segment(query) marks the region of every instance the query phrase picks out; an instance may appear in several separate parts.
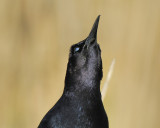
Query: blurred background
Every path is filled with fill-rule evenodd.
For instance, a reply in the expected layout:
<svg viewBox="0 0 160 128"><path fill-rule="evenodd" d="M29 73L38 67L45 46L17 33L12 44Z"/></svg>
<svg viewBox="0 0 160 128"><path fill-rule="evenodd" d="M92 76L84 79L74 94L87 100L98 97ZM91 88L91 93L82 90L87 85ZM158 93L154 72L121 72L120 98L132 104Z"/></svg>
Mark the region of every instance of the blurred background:
<svg viewBox="0 0 160 128"><path fill-rule="evenodd" d="M79 1L71 0L67 1L61 0L1 0L0 3L0 116L0 128L36 128L43 117L46 113L56 102L62 94L64 86L64 81L70 46L86 38L89 33L94 21L100 13L101 16L98 33L98 41L100 44L102 52L104 75L101 86L102 87L106 78L108 70L113 58L116 59L113 75L110 81L108 91L104 101L104 105L109 118L110 128L160 128L159 118L160 112L160 24L160 0L154 0L83 0Z"/></svg>

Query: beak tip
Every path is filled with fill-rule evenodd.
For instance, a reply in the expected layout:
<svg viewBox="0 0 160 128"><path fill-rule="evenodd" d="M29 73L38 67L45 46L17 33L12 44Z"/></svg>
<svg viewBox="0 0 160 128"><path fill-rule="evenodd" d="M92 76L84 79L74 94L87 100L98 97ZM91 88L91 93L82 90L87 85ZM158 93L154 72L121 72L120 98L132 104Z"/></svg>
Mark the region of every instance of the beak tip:
<svg viewBox="0 0 160 128"><path fill-rule="evenodd" d="M94 23L90 33L88 37L97 38L97 33L99 21L101 15L98 15Z"/></svg>
<svg viewBox="0 0 160 128"><path fill-rule="evenodd" d="M97 42L97 33L98 27L100 16L99 14L96 19L90 32L89 35L86 40L86 43L89 47L88 43L89 45L91 41L92 43L92 40L96 40L94 41Z"/></svg>
<svg viewBox="0 0 160 128"><path fill-rule="evenodd" d="M97 15L99 16L96 18L100 19L101 15Z"/></svg>

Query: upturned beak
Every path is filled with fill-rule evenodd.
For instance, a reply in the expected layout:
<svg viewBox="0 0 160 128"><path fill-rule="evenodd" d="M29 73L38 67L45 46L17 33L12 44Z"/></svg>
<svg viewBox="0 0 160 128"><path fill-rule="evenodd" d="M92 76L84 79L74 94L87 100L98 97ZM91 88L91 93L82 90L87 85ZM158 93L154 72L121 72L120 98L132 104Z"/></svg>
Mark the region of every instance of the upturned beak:
<svg viewBox="0 0 160 128"><path fill-rule="evenodd" d="M91 43L94 43L92 44L97 43L97 33L98 27L100 16L100 14L95 21L92 28L90 33L86 40L85 45L87 45L87 50Z"/></svg>

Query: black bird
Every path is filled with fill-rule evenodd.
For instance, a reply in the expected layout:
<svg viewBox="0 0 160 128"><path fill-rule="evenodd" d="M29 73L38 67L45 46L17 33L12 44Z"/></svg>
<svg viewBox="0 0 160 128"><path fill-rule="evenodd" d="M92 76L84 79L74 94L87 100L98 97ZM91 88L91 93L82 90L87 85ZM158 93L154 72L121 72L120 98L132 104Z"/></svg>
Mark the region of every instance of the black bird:
<svg viewBox="0 0 160 128"><path fill-rule="evenodd" d="M58 101L53 108L51 108L47 114L44 117L40 123L38 127L39 128L108 128L108 120L101 98L100 87L100 83L103 75L102 71L102 67L101 52L99 45L97 42L97 32L99 20L100 16L98 16L96 20L88 37L82 41L78 43L71 46L70 50L69 59L65 80L65 84L64 91L61 97Z"/></svg>

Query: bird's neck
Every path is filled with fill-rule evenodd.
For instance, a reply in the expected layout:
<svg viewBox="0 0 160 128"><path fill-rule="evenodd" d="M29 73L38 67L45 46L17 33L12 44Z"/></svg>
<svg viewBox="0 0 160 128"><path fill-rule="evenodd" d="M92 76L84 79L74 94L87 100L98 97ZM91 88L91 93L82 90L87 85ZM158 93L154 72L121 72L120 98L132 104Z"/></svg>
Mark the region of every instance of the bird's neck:
<svg viewBox="0 0 160 128"><path fill-rule="evenodd" d="M93 97L97 99L101 98L100 87L100 79L99 81L91 79L86 79L88 80L84 82L83 80L76 80L72 78L66 77L65 82L65 86L64 90L63 95L67 96L71 98L81 97L81 99L85 98L90 99L88 98L93 98Z"/></svg>
<svg viewBox="0 0 160 128"><path fill-rule="evenodd" d="M90 98L94 97L101 98L100 87L101 77L102 79L101 75L98 74L102 74L102 70L97 70L99 71L93 70L94 68L90 70L89 69L85 71L86 70L75 71L77 72L71 71L70 70L69 66L67 69L65 80L65 85L63 94L67 96L74 97L80 97L84 98L86 94L86 97L92 97Z"/></svg>

